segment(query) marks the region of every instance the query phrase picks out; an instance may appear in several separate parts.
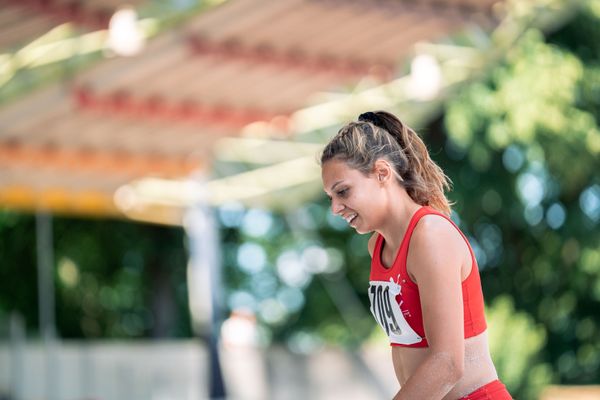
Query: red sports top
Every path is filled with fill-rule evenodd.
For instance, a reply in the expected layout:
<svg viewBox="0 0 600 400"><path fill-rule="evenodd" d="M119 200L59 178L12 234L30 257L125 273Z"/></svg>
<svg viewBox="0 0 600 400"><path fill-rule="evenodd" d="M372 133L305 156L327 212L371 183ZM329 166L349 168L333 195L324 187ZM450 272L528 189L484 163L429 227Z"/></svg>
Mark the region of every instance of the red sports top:
<svg viewBox="0 0 600 400"><path fill-rule="evenodd" d="M381 253L384 241L381 235L377 236L376 243L371 264L369 296L371 304L371 311L390 339L391 345L410 347L429 347L425 337L418 285L412 281L408 275L406 263L411 236L418 222L425 215L432 214L441 215L453 224L467 243L472 259L472 267L469 275L462 283L462 288L464 315L464 330L465 338L476 336L485 330L487 326L485 322L483 297L477 263L472 249L465 236L449 217L428 206L422 206L412 216L393 264L390 268L384 267L381 261Z"/></svg>

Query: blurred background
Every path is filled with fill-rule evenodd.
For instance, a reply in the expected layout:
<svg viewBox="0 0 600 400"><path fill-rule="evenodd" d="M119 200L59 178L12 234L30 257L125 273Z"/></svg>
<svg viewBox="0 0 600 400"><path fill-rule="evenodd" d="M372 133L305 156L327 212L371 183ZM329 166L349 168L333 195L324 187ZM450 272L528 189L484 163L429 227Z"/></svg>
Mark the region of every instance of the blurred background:
<svg viewBox="0 0 600 400"><path fill-rule="evenodd" d="M480 267L493 357L501 378L517 399L600 399L600 0L252 0L200 1L0 0L0 400L274 399L390 399L397 390L388 343L369 314L367 292L369 263L365 236L355 234L341 218L332 215L320 185L319 151L340 126L365 111L383 109L396 113L421 134L435 159L452 179L453 218L471 241Z"/></svg>

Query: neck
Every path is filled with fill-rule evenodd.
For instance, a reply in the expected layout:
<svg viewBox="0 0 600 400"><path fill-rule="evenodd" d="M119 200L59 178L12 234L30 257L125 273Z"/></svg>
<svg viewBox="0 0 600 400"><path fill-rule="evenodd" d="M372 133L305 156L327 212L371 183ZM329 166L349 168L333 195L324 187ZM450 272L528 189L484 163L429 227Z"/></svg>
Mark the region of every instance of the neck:
<svg viewBox="0 0 600 400"><path fill-rule="evenodd" d="M385 238L386 245L397 251L406 232L411 218L413 215L421 206L410 197L404 188L399 187L390 194L390 198L387 217L380 229L375 230Z"/></svg>

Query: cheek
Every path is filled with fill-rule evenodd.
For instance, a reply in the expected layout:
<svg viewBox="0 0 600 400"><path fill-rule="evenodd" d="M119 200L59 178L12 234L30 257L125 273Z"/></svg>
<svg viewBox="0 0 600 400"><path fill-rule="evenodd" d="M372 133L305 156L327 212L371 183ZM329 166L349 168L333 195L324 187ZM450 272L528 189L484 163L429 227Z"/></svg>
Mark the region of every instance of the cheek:
<svg viewBox="0 0 600 400"><path fill-rule="evenodd" d="M378 224L382 220L386 218L383 205L379 201L377 196L366 196L360 196L360 198L357 197L355 202L356 210L364 219L368 220L369 224L373 223Z"/></svg>
<svg viewBox="0 0 600 400"><path fill-rule="evenodd" d="M356 194L356 198L359 203L364 210L362 211L367 211L371 212L381 208L382 204L381 203L381 197L378 192L371 187L367 186L365 189Z"/></svg>
<svg viewBox="0 0 600 400"><path fill-rule="evenodd" d="M388 205L385 200L378 196L373 196L369 199L368 208L370 217L374 223L379 225L385 222L389 218Z"/></svg>

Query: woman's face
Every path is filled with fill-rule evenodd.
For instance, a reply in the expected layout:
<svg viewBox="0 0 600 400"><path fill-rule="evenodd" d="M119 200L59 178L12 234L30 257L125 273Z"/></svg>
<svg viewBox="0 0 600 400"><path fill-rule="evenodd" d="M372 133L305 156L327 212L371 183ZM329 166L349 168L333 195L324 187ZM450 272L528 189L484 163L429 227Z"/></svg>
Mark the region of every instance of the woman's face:
<svg viewBox="0 0 600 400"><path fill-rule="evenodd" d="M331 208L333 213L342 217L359 233L367 233L375 230L382 220L382 208L379 203L381 196L381 186L378 181L375 174L366 176L359 171L348 166L346 162L340 160L332 159L322 164L322 178L324 190L331 201Z"/></svg>

